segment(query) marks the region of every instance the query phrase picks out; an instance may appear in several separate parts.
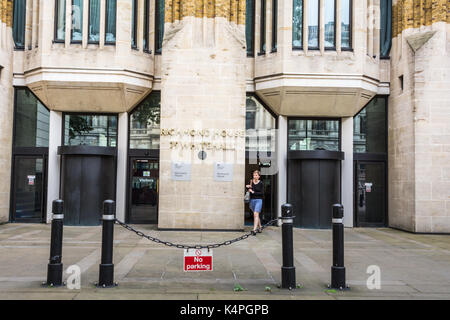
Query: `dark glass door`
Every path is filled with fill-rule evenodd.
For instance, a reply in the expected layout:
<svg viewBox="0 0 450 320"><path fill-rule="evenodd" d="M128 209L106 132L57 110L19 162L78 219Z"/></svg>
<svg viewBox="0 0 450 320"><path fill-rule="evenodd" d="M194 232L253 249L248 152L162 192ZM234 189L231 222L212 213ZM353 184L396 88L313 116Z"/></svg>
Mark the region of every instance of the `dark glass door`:
<svg viewBox="0 0 450 320"><path fill-rule="evenodd" d="M42 156L15 156L14 160L12 198L12 221L19 222L42 222L44 218L45 206L46 174L46 158Z"/></svg>
<svg viewBox="0 0 450 320"><path fill-rule="evenodd" d="M384 227L386 224L386 181L385 162L365 162L357 161L356 164L355 199L355 208L356 226L361 227Z"/></svg>
<svg viewBox="0 0 450 320"><path fill-rule="evenodd" d="M158 220L158 203L159 181L159 160L155 159L135 158L130 158L130 177L129 210L129 223L143 223L156 224Z"/></svg>

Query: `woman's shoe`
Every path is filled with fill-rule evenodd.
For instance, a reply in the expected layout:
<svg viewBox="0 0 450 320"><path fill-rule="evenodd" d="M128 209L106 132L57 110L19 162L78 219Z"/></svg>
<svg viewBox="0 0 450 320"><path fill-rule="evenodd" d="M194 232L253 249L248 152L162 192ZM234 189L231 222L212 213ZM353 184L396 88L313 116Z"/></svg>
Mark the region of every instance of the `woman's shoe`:
<svg viewBox="0 0 450 320"><path fill-rule="evenodd" d="M257 231L258 233L262 233L262 228L258 228Z"/></svg>
<svg viewBox="0 0 450 320"><path fill-rule="evenodd" d="M256 236L256 234L255 230L252 230L251 233L253 236Z"/></svg>

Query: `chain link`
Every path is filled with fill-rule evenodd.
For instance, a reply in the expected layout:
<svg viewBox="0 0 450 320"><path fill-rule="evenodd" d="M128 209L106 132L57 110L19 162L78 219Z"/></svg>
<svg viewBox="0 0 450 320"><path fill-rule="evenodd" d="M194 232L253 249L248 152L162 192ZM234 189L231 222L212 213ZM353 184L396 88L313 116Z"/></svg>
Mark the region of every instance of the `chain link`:
<svg viewBox="0 0 450 320"><path fill-rule="evenodd" d="M145 238L153 242L162 244L171 247L175 247L179 249L211 249L218 248L222 246L230 245L234 243L248 238L253 233L251 232L247 233L237 238L220 243L205 245L191 245L175 244L168 241L164 241L154 237L147 235L142 232L135 229L129 225L116 219L115 222L126 229L134 233L140 237ZM260 228L263 230L267 227L272 225L279 220L278 218L270 221L264 225Z"/></svg>

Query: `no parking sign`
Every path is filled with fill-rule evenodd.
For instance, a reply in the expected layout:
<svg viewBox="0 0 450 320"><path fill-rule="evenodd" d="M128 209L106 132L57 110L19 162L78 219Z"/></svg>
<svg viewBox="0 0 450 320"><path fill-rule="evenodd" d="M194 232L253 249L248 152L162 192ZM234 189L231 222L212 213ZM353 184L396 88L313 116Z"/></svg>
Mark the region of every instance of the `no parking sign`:
<svg viewBox="0 0 450 320"><path fill-rule="evenodd" d="M213 256L212 249L184 249L184 271L187 272L209 271L213 271Z"/></svg>

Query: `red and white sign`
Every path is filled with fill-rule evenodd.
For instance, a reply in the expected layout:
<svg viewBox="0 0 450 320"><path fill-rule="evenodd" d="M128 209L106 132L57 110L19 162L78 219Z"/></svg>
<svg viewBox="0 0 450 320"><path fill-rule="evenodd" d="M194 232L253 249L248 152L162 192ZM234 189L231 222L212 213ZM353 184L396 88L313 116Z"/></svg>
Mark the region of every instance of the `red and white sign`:
<svg viewBox="0 0 450 320"><path fill-rule="evenodd" d="M212 249L184 249L184 271L187 272L209 271L213 271L213 254Z"/></svg>

